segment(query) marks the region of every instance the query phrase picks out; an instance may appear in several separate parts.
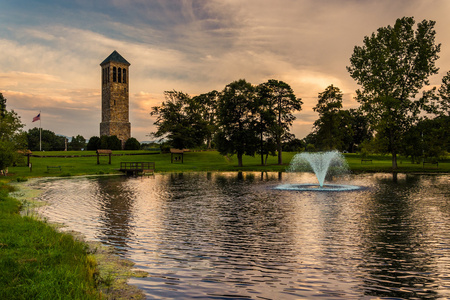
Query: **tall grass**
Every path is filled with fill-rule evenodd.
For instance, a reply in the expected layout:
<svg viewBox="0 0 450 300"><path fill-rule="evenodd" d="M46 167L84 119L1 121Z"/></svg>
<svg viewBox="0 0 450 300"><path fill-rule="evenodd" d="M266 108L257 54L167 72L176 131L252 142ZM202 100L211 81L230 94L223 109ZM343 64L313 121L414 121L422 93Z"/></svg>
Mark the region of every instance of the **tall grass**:
<svg viewBox="0 0 450 300"><path fill-rule="evenodd" d="M20 202L8 196L9 188L1 183L0 185L0 299L101 299L101 293L97 291L95 279L96 273L96 261L87 251L87 247L84 243L77 241L70 235L58 232L44 222L28 217L23 217L19 215Z"/></svg>

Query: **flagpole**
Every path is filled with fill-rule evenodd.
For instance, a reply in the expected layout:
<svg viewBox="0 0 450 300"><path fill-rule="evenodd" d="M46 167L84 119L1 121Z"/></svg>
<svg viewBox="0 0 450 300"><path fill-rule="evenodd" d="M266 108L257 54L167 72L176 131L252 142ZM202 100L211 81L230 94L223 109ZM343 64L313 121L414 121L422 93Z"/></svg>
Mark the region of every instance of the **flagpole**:
<svg viewBox="0 0 450 300"><path fill-rule="evenodd" d="M40 136L40 151L42 151L42 143L41 134L42 136L41 132L42 134L41 121L41 110L39 113L39 118L40 126L39 130Z"/></svg>

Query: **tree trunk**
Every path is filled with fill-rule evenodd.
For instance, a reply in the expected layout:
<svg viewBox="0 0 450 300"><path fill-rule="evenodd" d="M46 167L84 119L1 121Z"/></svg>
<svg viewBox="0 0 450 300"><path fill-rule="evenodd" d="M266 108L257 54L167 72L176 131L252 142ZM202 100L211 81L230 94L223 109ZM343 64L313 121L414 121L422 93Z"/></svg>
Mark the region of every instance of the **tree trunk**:
<svg viewBox="0 0 450 300"><path fill-rule="evenodd" d="M281 138L282 134L281 119L281 104L279 100L278 102L278 132L277 136L278 158L278 165L282 165L282 147Z"/></svg>
<svg viewBox="0 0 450 300"><path fill-rule="evenodd" d="M394 141L394 135L392 129L390 131L390 136L389 138L391 150L392 156L392 169L395 170L397 169L397 152L396 147Z"/></svg>
<svg viewBox="0 0 450 300"><path fill-rule="evenodd" d="M264 155L263 150L264 146L263 139L263 133L261 130L260 137L260 148L261 154L260 152L261 156L261 165L264 165Z"/></svg>
<svg viewBox="0 0 450 300"><path fill-rule="evenodd" d="M392 153L392 166L393 170L396 170L397 168L397 155L396 151L393 150Z"/></svg>
<svg viewBox="0 0 450 300"><path fill-rule="evenodd" d="M212 147L212 140L209 136L207 139L207 149L211 149Z"/></svg>
<svg viewBox="0 0 450 300"><path fill-rule="evenodd" d="M282 146L281 141L279 141L277 147L278 145L278 164L281 165L282 165Z"/></svg>
<svg viewBox="0 0 450 300"><path fill-rule="evenodd" d="M238 166L241 167L243 166L243 155L242 153L238 153L237 155L238 161Z"/></svg>

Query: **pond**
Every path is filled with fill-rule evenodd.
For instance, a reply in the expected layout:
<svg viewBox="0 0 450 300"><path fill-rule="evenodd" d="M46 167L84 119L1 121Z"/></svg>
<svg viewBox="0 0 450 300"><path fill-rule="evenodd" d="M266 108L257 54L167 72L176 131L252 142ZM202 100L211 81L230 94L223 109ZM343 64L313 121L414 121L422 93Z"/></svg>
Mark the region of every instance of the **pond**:
<svg viewBox="0 0 450 300"><path fill-rule="evenodd" d="M298 192L273 189L281 184L317 182L310 174L304 173L204 173L158 174L152 177L105 177L61 179L44 179L36 183L36 187L43 190L41 198L49 203L38 211L51 222L65 223L65 230L80 231L90 240L95 240L115 247L117 254L135 262L138 269L148 272L148 278L131 278L130 283L143 289L148 299L299 299L319 297L323 299L446 299L450 298L450 175L432 175L378 174L352 175L343 182L365 187L359 191L343 192Z"/></svg>

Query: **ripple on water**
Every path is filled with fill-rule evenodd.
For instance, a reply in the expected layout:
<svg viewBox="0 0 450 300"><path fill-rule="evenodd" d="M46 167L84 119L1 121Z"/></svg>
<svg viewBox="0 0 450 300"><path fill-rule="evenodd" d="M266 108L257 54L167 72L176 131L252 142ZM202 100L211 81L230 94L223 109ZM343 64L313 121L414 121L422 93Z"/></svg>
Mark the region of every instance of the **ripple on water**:
<svg viewBox="0 0 450 300"><path fill-rule="evenodd" d="M40 185L44 191L41 198L51 203L39 211L51 221L66 223L67 229L80 231L91 239L115 246L120 254L134 261L137 267L149 273L148 278L134 278L129 281L142 288L150 299L240 299L290 299L320 297L326 299L394 298L441 299L450 298L448 271L450 267L450 199L449 176L398 176L396 183L387 175L353 175L351 184L368 187L356 193L292 193L272 188L290 182L311 182L301 174L289 174L280 181L278 174L193 173L159 175L149 178L116 178L78 179L47 181Z"/></svg>

